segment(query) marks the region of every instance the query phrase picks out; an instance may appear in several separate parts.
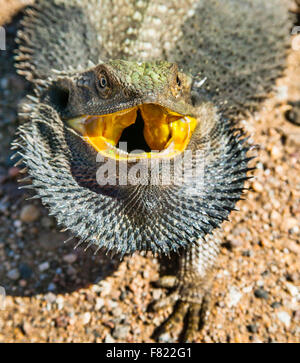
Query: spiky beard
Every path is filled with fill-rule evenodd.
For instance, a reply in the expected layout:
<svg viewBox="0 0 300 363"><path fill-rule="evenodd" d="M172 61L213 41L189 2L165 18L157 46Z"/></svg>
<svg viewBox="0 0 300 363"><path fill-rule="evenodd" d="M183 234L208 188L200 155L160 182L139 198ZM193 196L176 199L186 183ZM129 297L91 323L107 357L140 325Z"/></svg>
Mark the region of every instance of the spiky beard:
<svg viewBox="0 0 300 363"><path fill-rule="evenodd" d="M196 178L192 182L180 185L136 185L101 187L96 180L96 173L100 163L96 163L96 152L77 135L67 128L53 108L42 104L36 104L29 113L30 121L20 128L18 138L15 142L15 146L27 168L32 184L26 187L34 189L38 196L56 218L57 222L79 239L79 244L86 242L88 246L95 245L97 250L102 249L122 255L133 252L150 250L154 253L168 254L203 239L222 223L228 216L241 196L248 169L247 163L251 158L246 155L249 148L241 130L233 128L229 121L220 118L208 135L201 137L195 133L188 147L193 151L201 149L204 162L202 180Z"/></svg>

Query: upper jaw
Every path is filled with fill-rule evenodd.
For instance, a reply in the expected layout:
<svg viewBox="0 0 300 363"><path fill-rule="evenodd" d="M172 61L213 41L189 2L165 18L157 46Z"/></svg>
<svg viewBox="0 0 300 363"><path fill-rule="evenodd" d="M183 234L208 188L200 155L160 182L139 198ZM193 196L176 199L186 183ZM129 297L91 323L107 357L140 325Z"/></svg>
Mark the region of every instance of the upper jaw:
<svg viewBox="0 0 300 363"><path fill-rule="evenodd" d="M191 103L189 103L182 99L178 99L171 95L163 94L165 95L150 93L152 94L140 95L136 95L126 98L122 96L122 91L120 94L116 94L111 100L102 100L94 96L87 97L83 96L81 97L77 95L76 98L72 99L72 92L69 102L69 104L62 114L63 119L69 119L83 114L94 115L105 115L119 112L146 104L154 104L166 109L172 110L175 113L186 116L198 117L196 110Z"/></svg>

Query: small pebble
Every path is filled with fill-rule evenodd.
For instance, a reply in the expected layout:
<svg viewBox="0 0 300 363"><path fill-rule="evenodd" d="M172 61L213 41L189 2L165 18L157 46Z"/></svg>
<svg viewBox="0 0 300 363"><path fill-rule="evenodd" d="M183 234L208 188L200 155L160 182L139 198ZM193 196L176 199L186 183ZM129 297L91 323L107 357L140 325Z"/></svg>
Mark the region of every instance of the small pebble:
<svg viewBox="0 0 300 363"><path fill-rule="evenodd" d="M100 310L104 305L104 299L102 298L98 298L96 299L95 310Z"/></svg>
<svg viewBox="0 0 300 363"><path fill-rule="evenodd" d="M51 228L49 227L53 226L53 222L51 218L47 217L43 217L41 220L41 222L42 226L46 228Z"/></svg>
<svg viewBox="0 0 300 363"><path fill-rule="evenodd" d="M54 283L50 283L48 286L48 291L55 291L56 289L56 285Z"/></svg>
<svg viewBox="0 0 300 363"><path fill-rule="evenodd" d="M24 287L26 287L27 283L27 281L22 279L22 280L19 281L19 286Z"/></svg>
<svg viewBox="0 0 300 363"><path fill-rule="evenodd" d="M274 199L271 201L275 209L278 210L279 209L281 205L279 201L276 199Z"/></svg>
<svg viewBox="0 0 300 363"><path fill-rule="evenodd" d="M30 335L32 333L33 329L32 325L27 321L25 321L22 326L23 329L26 335Z"/></svg>
<svg viewBox="0 0 300 363"><path fill-rule="evenodd" d="M118 318L121 316L123 311L122 310L119 306L116 306L116 307L112 309L112 312L113 316L114 316Z"/></svg>
<svg viewBox="0 0 300 363"><path fill-rule="evenodd" d="M56 302L59 304L63 304L64 302L64 297L62 296L58 296Z"/></svg>
<svg viewBox="0 0 300 363"><path fill-rule="evenodd" d="M87 325L90 321L91 319L91 314L88 312L84 313L81 317L81 321L83 325Z"/></svg>
<svg viewBox="0 0 300 363"><path fill-rule="evenodd" d="M34 205L27 205L23 207L21 211L20 216L21 221L25 222L26 223L30 223L35 221L39 218L40 214L40 212L38 208Z"/></svg>
<svg viewBox="0 0 300 363"><path fill-rule="evenodd" d="M295 322L300 323L300 309L296 311L294 315L294 318ZM298 329L299 327L300 328L299 324L298 325ZM300 333L300 329L299 328L299 333Z"/></svg>
<svg viewBox="0 0 300 363"><path fill-rule="evenodd" d="M285 311L281 311L276 314L279 320L284 323L287 328L290 326L291 319L290 315L286 312Z"/></svg>
<svg viewBox="0 0 300 363"><path fill-rule="evenodd" d="M252 333L254 334L258 332L258 328L257 325L253 324L249 324L251 325L247 325L247 328L248 332Z"/></svg>
<svg viewBox="0 0 300 363"><path fill-rule="evenodd" d="M294 285L290 283L286 283L287 290L288 290L291 296L296 297L300 294L299 293L298 288Z"/></svg>
<svg viewBox="0 0 300 363"><path fill-rule="evenodd" d="M271 150L271 154L273 158L277 158L280 157L281 153L281 150L275 145L273 146L272 146Z"/></svg>
<svg viewBox="0 0 300 363"><path fill-rule="evenodd" d="M252 185L254 190L254 191L259 192L259 193L263 191L263 185L258 182L259 181L254 181Z"/></svg>
<svg viewBox="0 0 300 363"><path fill-rule="evenodd" d="M113 332L113 337L116 339L120 339L125 340L128 336L130 330L130 326L128 325L119 325L117 326L116 326Z"/></svg>
<svg viewBox="0 0 300 363"><path fill-rule="evenodd" d="M274 209L271 213L271 218L273 222L277 222L281 221L281 214L275 210Z"/></svg>
<svg viewBox="0 0 300 363"><path fill-rule="evenodd" d="M10 169L9 167L8 174L10 178L14 178L18 176L19 175L20 169L16 167L11 167Z"/></svg>
<svg viewBox="0 0 300 363"><path fill-rule="evenodd" d="M271 307L274 309L278 308L282 306L280 302L275 302L271 304Z"/></svg>
<svg viewBox="0 0 300 363"><path fill-rule="evenodd" d="M0 84L1 88L6 89L8 86L9 82L7 78L2 78L0 82Z"/></svg>
<svg viewBox="0 0 300 363"><path fill-rule="evenodd" d="M253 253L251 252L253 251L248 250L246 250L242 252L242 256L247 257L251 257Z"/></svg>
<svg viewBox="0 0 300 363"><path fill-rule="evenodd" d="M105 338L105 343L115 343L115 339L109 334L107 334Z"/></svg>
<svg viewBox="0 0 300 363"><path fill-rule="evenodd" d="M169 332L168 334L167 332L159 336L159 342L162 343L169 343L171 342L171 338Z"/></svg>
<svg viewBox="0 0 300 363"><path fill-rule="evenodd" d="M77 259L77 255L73 253L72 253L65 255L63 258L64 261L70 264L74 263Z"/></svg>
<svg viewBox="0 0 300 363"><path fill-rule="evenodd" d="M250 285L245 287L244 286L243 291L245 293L250 293L253 289L254 288Z"/></svg>
<svg viewBox="0 0 300 363"><path fill-rule="evenodd" d="M54 295L54 294L50 292L48 293L44 296L45 301L51 304L55 302L56 302L56 295Z"/></svg>
<svg viewBox="0 0 300 363"><path fill-rule="evenodd" d="M158 300L162 297L163 291L162 289L155 288L157 289L153 289L153 293L152 291L153 298L156 302Z"/></svg>
<svg viewBox="0 0 300 363"><path fill-rule="evenodd" d="M257 280L256 285L259 287L263 287L264 285L264 281L262 280Z"/></svg>
<svg viewBox="0 0 300 363"><path fill-rule="evenodd" d="M299 126L300 124L300 112L295 108L296 109L287 110L285 114L286 119L290 122L294 124Z"/></svg>
<svg viewBox="0 0 300 363"><path fill-rule="evenodd" d="M20 278L20 274L18 270L19 269L14 269L10 270L7 274L7 277L12 280L16 280Z"/></svg>
<svg viewBox="0 0 300 363"><path fill-rule="evenodd" d="M256 289L254 292L255 297L263 299L268 299L268 295L267 291L266 291L262 288L258 288L260 289Z"/></svg>
<svg viewBox="0 0 300 363"><path fill-rule="evenodd" d="M22 222L19 220L15 220L14 223L14 227L19 228L22 226Z"/></svg>
<svg viewBox="0 0 300 363"><path fill-rule="evenodd" d="M240 300L243 295L237 288L233 286L233 287L230 288L229 293L229 300L228 305L230 308L236 306Z"/></svg>
<svg viewBox="0 0 300 363"><path fill-rule="evenodd" d="M45 270L49 269L50 265L49 262L45 262L39 265L39 270L42 272L47 271Z"/></svg>
<svg viewBox="0 0 300 363"><path fill-rule="evenodd" d="M101 291L103 295L108 295L111 291L111 287L112 289L111 283L107 281L102 281L99 283L100 291Z"/></svg>

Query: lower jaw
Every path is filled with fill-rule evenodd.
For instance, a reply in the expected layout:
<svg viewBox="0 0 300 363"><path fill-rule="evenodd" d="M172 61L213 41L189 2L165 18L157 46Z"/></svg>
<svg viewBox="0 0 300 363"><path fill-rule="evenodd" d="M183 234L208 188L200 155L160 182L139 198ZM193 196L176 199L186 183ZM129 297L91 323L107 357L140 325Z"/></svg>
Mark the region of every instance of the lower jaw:
<svg viewBox="0 0 300 363"><path fill-rule="evenodd" d="M94 148L98 152L107 158L132 160L154 158L171 158L179 154L185 150L197 125L197 120L193 117L181 115L158 105L152 104L146 104L111 114L101 115L85 115L69 120L68 124L83 136L84 140ZM144 123L143 136L152 152L147 152L129 153L117 147L123 131L128 127L136 122L137 116L137 111L141 113Z"/></svg>

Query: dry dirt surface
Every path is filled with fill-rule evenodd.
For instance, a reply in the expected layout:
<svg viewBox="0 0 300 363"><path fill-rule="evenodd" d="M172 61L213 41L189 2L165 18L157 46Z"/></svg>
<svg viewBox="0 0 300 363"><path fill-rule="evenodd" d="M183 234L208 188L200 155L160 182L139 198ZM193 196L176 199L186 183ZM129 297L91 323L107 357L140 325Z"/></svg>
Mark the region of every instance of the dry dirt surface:
<svg viewBox="0 0 300 363"><path fill-rule="evenodd" d="M17 126L21 121L17 117L17 106L31 86L15 73L13 66L14 37L21 17L20 8L31 1L0 0L0 25L5 25L7 37L7 51L0 51L0 285L6 289L6 301L0 312L0 342L152 342L153 331L167 316L170 310L155 314L148 309L150 303L166 295L168 291L152 287L160 274L158 260L138 255L127 257L121 262L101 254L94 256L92 250L74 249L75 240L63 243L69 236L65 233L60 233L53 219L47 215L47 211L38 201L26 200L29 195L18 189L19 169L14 167L10 159L11 152L9 146ZM211 308L207 323L197 338L197 342L300 342L300 285L300 202L300 51L291 50L288 59L288 67L284 77L278 81L274 95L265 102L263 110L242 124L251 137L251 142L260 145L257 159L252 162L257 167L244 200L238 203L239 212L235 212L225 226L225 237L220 256L213 286ZM175 341L176 332L175 328L172 336L164 335L160 341Z"/></svg>

